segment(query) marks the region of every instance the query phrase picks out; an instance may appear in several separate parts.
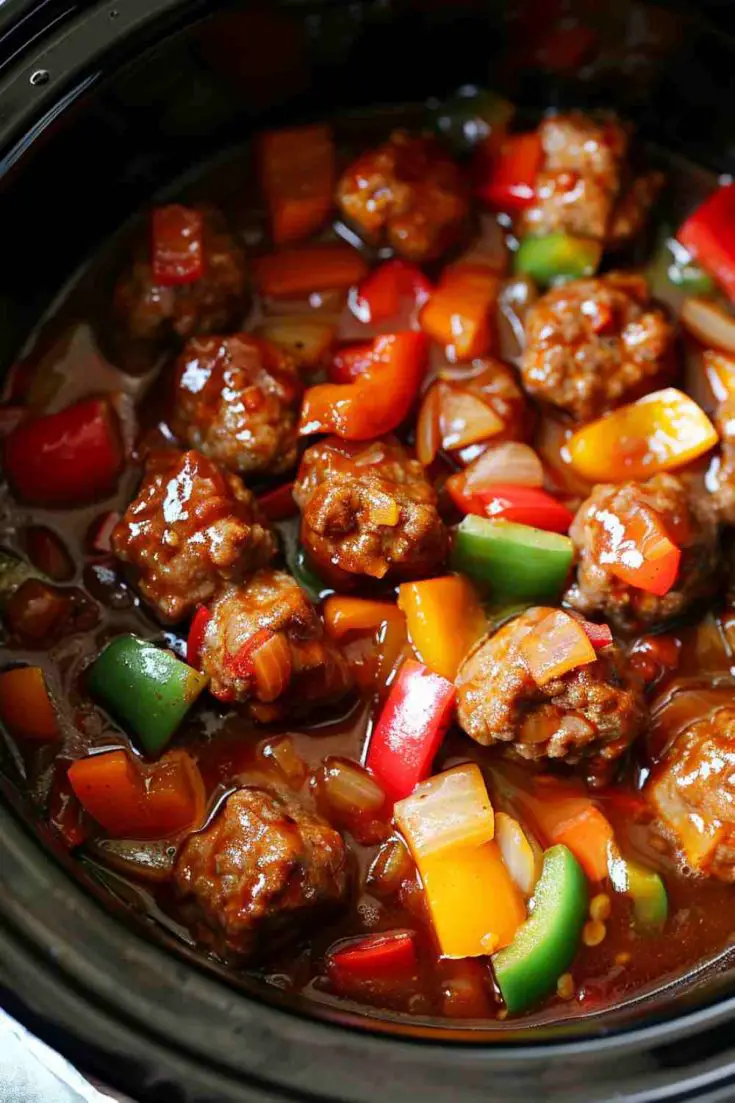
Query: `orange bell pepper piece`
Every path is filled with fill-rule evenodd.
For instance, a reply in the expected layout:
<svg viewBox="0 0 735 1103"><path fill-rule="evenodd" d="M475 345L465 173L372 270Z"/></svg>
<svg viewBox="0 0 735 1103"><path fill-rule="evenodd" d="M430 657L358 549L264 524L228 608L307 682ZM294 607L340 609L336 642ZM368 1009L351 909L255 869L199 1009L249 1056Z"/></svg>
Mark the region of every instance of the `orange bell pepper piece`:
<svg viewBox="0 0 735 1103"><path fill-rule="evenodd" d="M526 666L537 685L542 687L551 681L580 666L594 662L597 657L595 650L581 623L563 610L553 610L524 637L519 646L519 650Z"/></svg>
<svg viewBox="0 0 735 1103"><path fill-rule="evenodd" d="M277 245L288 244L306 237L318 229L326 219L331 209L335 182L335 149L329 126L317 125L265 133L260 139L259 154L261 181L271 221L273 239Z"/></svg>
<svg viewBox="0 0 735 1103"><path fill-rule="evenodd" d="M257 290L263 295L274 298L285 298L305 296L313 292L348 288L363 279L367 272L367 265L359 252L345 244L335 243L289 248L257 258L253 264L253 277Z"/></svg>
<svg viewBox="0 0 735 1103"><path fill-rule="evenodd" d="M449 361L466 361L489 353L494 340L490 315L496 301L500 282L499 278L482 265L461 264L445 270L438 286L421 312L420 320L423 331L444 347Z"/></svg>
<svg viewBox="0 0 735 1103"><path fill-rule="evenodd" d="M385 622L396 619L403 621L402 611L390 602L365 599L355 597L334 595L329 597L324 604L323 611L324 622L328 632L337 641L352 632L363 632L376 630Z"/></svg>
<svg viewBox="0 0 735 1103"><path fill-rule="evenodd" d="M39 741L51 741L59 739L61 734L56 713L48 692L43 672L40 668L28 666L10 670L0 675L0 716L12 734Z"/></svg>
<svg viewBox="0 0 735 1103"><path fill-rule="evenodd" d="M398 606L405 613L410 639L422 662L434 672L453 682L460 664L472 646L486 629L486 618L477 594L469 580L459 575L402 584L399 589Z"/></svg>
<svg viewBox="0 0 735 1103"><path fill-rule="evenodd" d="M374 341L370 366L351 383L343 384L325 383L309 388L304 395L299 430L300 434L331 433L348 440L368 440L392 431L407 417L415 401L426 368L428 351L426 337L413 331L378 336Z"/></svg>
<svg viewBox="0 0 735 1103"><path fill-rule="evenodd" d="M586 797L573 795L556 786L538 788L533 794L525 790L518 790L513 798L519 809L533 821L543 841L548 847L558 843L567 846L592 881L603 881L608 875L608 862L611 844L615 842L613 828L602 812Z"/></svg>
<svg viewBox="0 0 735 1103"><path fill-rule="evenodd" d="M574 471L591 482L621 482L628 479L644 480L657 473L674 470L694 460L714 447L718 441L717 432L705 413L691 398L675 388L668 388L648 395L580 428L569 440L568 451Z"/></svg>
<svg viewBox="0 0 735 1103"><path fill-rule="evenodd" d="M68 768L68 779L79 802L110 836L122 838L167 838L199 824L203 816L205 801L204 785L199 769L189 754L183 751L170 751L153 766L147 768L140 765L125 750L116 750L79 759Z"/></svg>

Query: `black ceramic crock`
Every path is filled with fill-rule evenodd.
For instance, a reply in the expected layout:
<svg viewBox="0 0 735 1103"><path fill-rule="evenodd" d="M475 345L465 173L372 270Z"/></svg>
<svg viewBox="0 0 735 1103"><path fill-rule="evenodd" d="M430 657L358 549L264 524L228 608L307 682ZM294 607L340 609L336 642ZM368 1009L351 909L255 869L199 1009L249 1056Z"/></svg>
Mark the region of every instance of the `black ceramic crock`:
<svg viewBox="0 0 735 1103"><path fill-rule="evenodd" d="M647 136L719 171L735 171L734 45L735 14L730 3L662 6L586 0L577 13L594 28L599 53L595 61L563 66L533 50L539 32L569 18L569 5L541 0L508 4L466 0L266 1L225 9L203 0L111 0L107 3L6 0L0 9L0 368L7 370L29 330L73 272L139 206L224 148L244 141L252 129L378 103L420 100L470 81L498 87L528 109L548 104L616 104ZM0 761L0 1000L11 1012L93 1074L142 1101L238 1101L306 1099L369 1103L375 1100L480 1101L735 1100L735 971L726 953L691 976L602 1015L526 1029L446 1030L424 1023L391 1022L295 1003L247 982L238 986L175 946L162 931L115 906L36 825L19 794L12 764Z"/></svg>

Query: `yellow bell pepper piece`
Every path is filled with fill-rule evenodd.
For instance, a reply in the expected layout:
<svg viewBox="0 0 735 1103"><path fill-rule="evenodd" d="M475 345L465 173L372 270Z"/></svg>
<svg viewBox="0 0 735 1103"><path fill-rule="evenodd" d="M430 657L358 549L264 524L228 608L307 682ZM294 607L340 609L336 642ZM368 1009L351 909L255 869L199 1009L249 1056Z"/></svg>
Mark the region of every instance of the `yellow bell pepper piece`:
<svg viewBox="0 0 735 1103"><path fill-rule="evenodd" d="M491 841L480 846L459 847L428 855L418 862L435 933L442 955L450 959L488 955L509 944L526 916L523 899L502 861L497 844Z"/></svg>
<svg viewBox="0 0 735 1103"><path fill-rule="evenodd" d="M458 574L439 578L402 584L399 589L398 606L405 613L410 639L422 662L434 672L453 682L460 664L472 646L486 630L486 618L478 597L470 581Z"/></svg>
<svg viewBox="0 0 735 1103"><path fill-rule="evenodd" d="M338 640L352 632L365 632L375 630L382 624L391 621L403 622L404 616L400 609L390 602L346 596L332 595L324 602L323 613L326 628L331 637Z"/></svg>
<svg viewBox="0 0 735 1103"><path fill-rule="evenodd" d="M659 473L676 469L692 461L715 446L718 441L717 432L704 411L689 397L675 388L668 388L645 396L639 400L585 426L576 432L569 441L568 448L572 466L577 473L592 482L621 482L628 479L641 480Z"/></svg>

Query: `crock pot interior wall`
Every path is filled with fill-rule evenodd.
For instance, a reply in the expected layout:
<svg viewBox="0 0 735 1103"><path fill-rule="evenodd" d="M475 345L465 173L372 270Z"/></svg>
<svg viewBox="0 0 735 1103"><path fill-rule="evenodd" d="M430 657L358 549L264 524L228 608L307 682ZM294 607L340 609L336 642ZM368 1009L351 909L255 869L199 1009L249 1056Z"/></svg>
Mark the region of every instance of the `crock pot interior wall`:
<svg viewBox="0 0 735 1103"><path fill-rule="evenodd" d="M684 26L681 5L661 10L655 37L648 36L640 8L624 2L594 16L603 26L609 61L583 81L514 68L509 59L523 37L524 22L512 6L474 2L308 3L249 5L204 17L205 4L128 0L117 7L89 5L60 17L52 32L0 67L0 215L4 262L0 271L0 364L9 367L26 335L71 273L149 197L261 125L439 94L471 80L502 88L524 107L575 102L617 104L651 136L721 170L735 167L728 85L734 56L728 39L697 23ZM459 1083L467 1100L485 1096L491 1074L498 1098L607 1099L613 1084L621 1099L641 1084L660 1098L686 1098L696 1084L730 1075L728 972L700 976L675 994L575 1027L539 1030L521 1051L514 1028L499 1032L490 1049L449 1044L472 1037L469 1031L444 1032L440 1042L404 1027L388 1040L374 1021L341 1016L341 1023L373 1027L374 1035L311 1019L249 998L146 938L129 916L111 917L95 884L80 886L77 866L41 838L13 784L13 762L6 760L0 809L0 976L15 1010L43 1025L42 1033L141 1098L182 1099L315 1097L368 1100L390 1079L394 1099L420 1092L430 1099L450 1099ZM639 1025L644 1012L659 1025L612 1037L609 1031ZM693 1012L694 1004L720 996L719 1006Z"/></svg>

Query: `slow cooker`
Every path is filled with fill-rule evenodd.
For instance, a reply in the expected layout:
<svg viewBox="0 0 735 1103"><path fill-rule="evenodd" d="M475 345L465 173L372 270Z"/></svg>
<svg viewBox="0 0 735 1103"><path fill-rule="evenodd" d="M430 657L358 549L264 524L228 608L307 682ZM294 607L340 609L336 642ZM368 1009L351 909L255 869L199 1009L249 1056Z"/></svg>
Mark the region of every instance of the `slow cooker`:
<svg viewBox="0 0 735 1103"><path fill-rule="evenodd" d="M426 98L470 81L498 86L521 104L613 104L635 120L644 136L721 172L735 169L730 89L735 53L733 11L727 3L654 5L620 1L601 12L596 4L489 3L476 0L284 0L225 7L196 0L110 0L106 3L7 0L0 10L0 218L4 258L0 274L0 364L7 370L32 326L96 246L156 192L260 128L366 106ZM483 1031L422 1027L308 1005L245 982L237 988L152 927L146 930L40 832L13 784L11 762L0 762L0 992L6 1009L86 1070L140 1100L374 1100L379 1093L391 1099L464 1100L722 1100L735 1098L735 968L727 952L675 985L639 995L622 1007L574 1022ZM590 21L603 47L596 63L576 69L545 64L526 47L539 23Z"/></svg>

